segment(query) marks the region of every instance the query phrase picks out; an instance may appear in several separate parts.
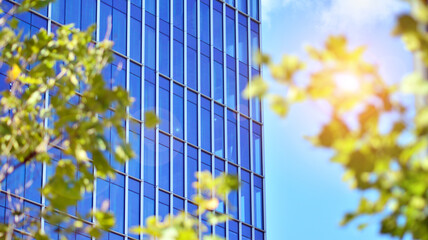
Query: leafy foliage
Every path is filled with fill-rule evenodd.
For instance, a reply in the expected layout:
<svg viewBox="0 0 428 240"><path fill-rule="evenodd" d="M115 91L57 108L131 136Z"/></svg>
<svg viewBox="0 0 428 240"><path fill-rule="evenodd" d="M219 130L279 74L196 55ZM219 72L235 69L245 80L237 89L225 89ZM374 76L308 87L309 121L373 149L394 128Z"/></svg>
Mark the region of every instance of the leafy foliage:
<svg viewBox="0 0 428 240"><path fill-rule="evenodd" d="M53 165L49 151L53 147L59 148L70 158L57 161L55 171L41 190L48 204L39 216L53 224L69 222L70 231L84 231L95 237L100 236L100 230L108 230L114 223L114 217L106 211L96 211L92 213L98 224L83 229L83 224L78 220L71 221L64 213L68 207L76 205L85 192L92 192L94 179L92 168L96 168L97 177L114 176L114 172L104 153L109 151L114 153L116 161L123 163L133 156L130 146L125 141L125 133L120 124L127 118L126 109L132 103L127 91L119 87L108 89L101 73L104 67L113 60L111 49L113 43L107 40L94 44L91 38L94 26L85 31L74 29L71 25L60 27L55 34L50 34L44 29L29 37L25 36L17 27L13 14L46 5L50 1L25 1L17 8L13 8L1 17L0 44L0 63L9 67L7 74L10 90L1 92L0 103L1 107L0 124L0 151L2 168L0 174L0 181L4 180L18 168L38 162ZM16 210L12 213L15 217L0 229L0 236L10 239L13 235L13 229L24 220L29 222L25 231L39 239L47 239L39 224L39 220L28 218L25 209ZM113 127L118 133L122 143L112 147L104 136L105 127Z"/></svg>
<svg viewBox="0 0 428 240"><path fill-rule="evenodd" d="M37 163L42 163L56 168L40 191L45 199L46 205L41 213L31 213L31 209L25 207L23 198L19 198L19 193L7 192L8 200L19 199L5 224L0 224L0 239L15 239L15 230L19 229L38 240L49 239L40 225L40 218L53 225L62 225L58 230L62 237L74 232L84 232L97 240L115 225L114 215L108 211L109 204L106 200L99 209L93 209L84 216L69 217L67 210L79 202L84 194L93 191L95 178L115 178L115 172L105 154L110 152L118 163L124 163L134 156L129 144L125 142L125 133L121 125L127 118L127 109L132 101L125 89L118 87L108 88L106 82L110 79L103 79L102 71L107 64L112 62L112 49L113 42L106 40L96 43L92 41L94 25L85 31L80 31L69 25L60 27L55 34L50 34L44 29L29 37L20 32L13 14L48 5L49 0L25 0L19 6L12 9L0 19L0 64L8 66L6 82L10 85L10 89L2 92L0 98L1 111L0 116L0 184L19 168ZM145 227L139 226L135 227L134 232L160 239L199 239L200 231L206 231L206 227L199 222L199 215L206 214L210 224L214 225L229 220L228 215L214 212L221 200L227 204L227 196L231 190L237 190L239 183L235 176L224 175L214 178L207 172L197 174L199 181L194 185L199 192L193 199L198 205L198 210L193 215L182 213L165 217L163 221L155 217L148 218ZM120 142L112 146L104 135L105 128L113 128L118 134ZM145 127L154 128L160 121L153 112L145 112ZM58 148L67 156L54 163L50 152L51 148ZM95 223L89 224L83 219L93 218ZM213 235L205 239L221 239ZM26 182L24 187L32 183Z"/></svg>
<svg viewBox="0 0 428 240"><path fill-rule="evenodd" d="M306 100L323 101L331 107L331 117L318 134L308 138L313 145L333 150L334 154L330 161L343 165L345 172L344 178L352 187L361 191L377 192L377 197L369 198L361 197L358 208L344 217L342 224L346 224L361 216L375 215L381 218L381 233L402 238L406 233L416 239L428 239L428 158L427 154L428 144L428 108L427 104L428 94L428 79L418 72L406 77L400 84L392 85L386 84L380 75L376 66L363 60L364 47L350 50L347 46L347 39L342 36L331 36L327 40L323 49L307 48L307 53L318 68L311 72L309 81L306 85L300 84L295 78L304 64L295 57L285 56L279 64L271 63L269 56L260 53L256 58L257 62L268 67L274 80L288 88L287 94L277 96L269 91L267 83L258 78L248 85L244 93L248 97L263 97L269 101L273 110L280 116L285 116L290 105ZM410 51L428 67L428 34L422 27L428 23L428 2L420 0L408 0L413 8L412 13L400 16L393 33L401 37ZM386 132L381 129L381 118L389 114L394 114L398 116L395 120L391 120L391 128ZM412 106L399 101L397 96L414 97L416 104ZM345 119L355 118L359 124L349 125ZM363 229L369 223L361 223L358 228Z"/></svg>
<svg viewBox="0 0 428 240"><path fill-rule="evenodd" d="M153 239L170 240L195 240L199 239L199 231L203 232L207 231L207 227L204 224L200 223L198 217L205 214L210 225L214 225L225 222L230 219L228 215L215 212L215 209L219 206L219 202L223 201L227 203L227 197L230 192L238 189L239 185L238 177L225 174L223 174L214 179L209 171L195 173L199 180L193 184L200 194L193 196L193 200L197 205L198 207L196 212L191 214L182 212L175 216L171 215L166 216L163 221L153 216L148 218L144 227L135 227L132 231L138 234L145 234ZM220 237L213 235L209 235L202 238L205 240L220 240Z"/></svg>

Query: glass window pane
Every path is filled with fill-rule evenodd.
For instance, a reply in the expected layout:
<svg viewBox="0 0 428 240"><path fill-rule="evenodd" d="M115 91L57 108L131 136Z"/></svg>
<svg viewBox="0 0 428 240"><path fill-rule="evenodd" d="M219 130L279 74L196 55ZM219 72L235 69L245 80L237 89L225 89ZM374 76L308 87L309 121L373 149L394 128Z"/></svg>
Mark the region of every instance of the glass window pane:
<svg viewBox="0 0 428 240"><path fill-rule="evenodd" d="M74 23L74 25L76 28L80 28L80 20L82 5L82 1L80 0L76 0L78 1L67 1L65 2L66 6L64 9L65 9L65 21L67 24L72 23ZM54 9L51 9L51 14L53 14L52 10ZM55 1L54 3L58 2L59 1ZM86 8L85 10L85 15L86 13ZM87 13L90 14L90 12Z"/></svg>
<svg viewBox="0 0 428 240"><path fill-rule="evenodd" d="M128 223L129 229L140 225L140 196L139 192L129 191L128 192ZM138 239L140 235L133 234L131 230L129 234L129 235L134 238Z"/></svg>
<svg viewBox="0 0 428 240"><path fill-rule="evenodd" d="M131 48L130 53L130 57L135 60L139 62L141 62L141 43L141 35L142 37L141 30L141 21L139 21L133 18L131 18L130 35L130 44Z"/></svg>
<svg viewBox="0 0 428 240"><path fill-rule="evenodd" d="M197 69L198 71L197 64L197 51L189 47L187 49L187 86L191 88L197 90Z"/></svg>
<svg viewBox="0 0 428 240"><path fill-rule="evenodd" d="M258 51L260 47L259 34L257 32L251 31L251 53L254 57L254 54ZM251 63L253 68L258 69L259 69L259 66L254 61Z"/></svg>
<svg viewBox="0 0 428 240"><path fill-rule="evenodd" d="M181 83L184 83L184 49L183 44L175 40L174 39L174 44L173 63L174 61L173 68L173 79Z"/></svg>
<svg viewBox="0 0 428 240"><path fill-rule="evenodd" d="M250 169L250 145L249 120L245 118L241 117L240 116L241 121L240 122L240 151L241 163L242 167L249 169Z"/></svg>
<svg viewBox="0 0 428 240"><path fill-rule="evenodd" d="M192 196L196 194L196 191L194 187L193 189L193 183L197 181L196 176L197 175L195 175L198 170L198 150L192 146L188 146L187 155L187 198L192 198Z"/></svg>
<svg viewBox="0 0 428 240"><path fill-rule="evenodd" d="M235 6L235 0L226 0L226 3L230 4L231 6Z"/></svg>
<svg viewBox="0 0 428 240"><path fill-rule="evenodd" d="M145 1L145 7L146 11L152 14L152 15L156 15L156 0L152 0L148 1Z"/></svg>
<svg viewBox="0 0 428 240"><path fill-rule="evenodd" d="M155 111L156 107L156 95L155 86L151 81L147 81L146 79L145 83L144 90L144 105L145 111Z"/></svg>
<svg viewBox="0 0 428 240"><path fill-rule="evenodd" d="M178 140L174 140L173 164L173 191L174 193L184 197L184 144Z"/></svg>
<svg viewBox="0 0 428 240"><path fill-rule="evenodd" d="M93 206L93 194L91 193L86 192L83 196L81 200L78 202L77 207L77 213L81 216L86 216L92 210ZM91 217L88 217L84 219L91 222Z"/></svg>
<svg viewBox="0 0 428 240"><path fill-rule="evenodd" d="M197 36L197 14L196 9L197 5L196 4L196 0L187 0L187 32L195 37Z"/></svg>
<svg viewBox="0 0 428 240"><path fill-rule="evenodd" d="M201 1L200 4L200 36L201 40L208 44L210 43L210 10L209 5L208 5Z"/></svg>
<svg viewBox="0 0 428 240"><path fill-rule="evenodd" d="M238 191L232 191L229 195L228 200L229 198L229 212L233 218L238 219L239 207L240 207L238 204ZM235 176L238 176L238 168L235 166L231 164L229 164L228 167L228 173ZM242 186L241 187L242 189Z"/></svg>
<svg viewBox="0 0 428 240"><path fill-rule="evenodd" d="M259 98L253 98L251 99L252 109L252 115L253 119L260 122L261 120L261 103Z"/></svg>
<svg viewBox="0 0 428 240"><path fill-rule="evenodd" d="M170 191L170 163L169 138L167 135L160 133L159 136L159 184L160 188Z"/></svg>
<svg viewBox="0 0 428 240"><path fill-rule="evenodd" d="M126 33L127 29L126 18L126 13L124 13L114 8L113 7L112 26L112 39L114 43L113 48L115 50L122 54L126 55Z"/></svg>
<svg viewBox="0 0 428 240"><path fill-rule="evenodd" d="M207 151L211 151L211 113L210 102L208 99L202 98L201 103L202 101L201 116L201 147Z"/></svg>
<svg viewBox="0 0 428 240"><path fill-rule="evenodd" d="M156 66L156 34L154 29L146 25L145 30L145 65L150 68L154 70L155 70Z"/></svg>
<svg viewBox="0 0 428 240"><path fill-rule="evenodd" d="M261 175L262 173L262 145L261 130L261 126L255 123L253 125L253 160L254 172Z"/></svg>
<svg viewBox="0 0 428 240"><path fill-rule="evenodd" d="M198 113L197 98L197 94L189 90L188 89L187 100L187 139L190 143L194 145L198 145Z"/></svg>
<svg viewBox="0 0 428 240"><path fill-rule="evenodd" d="M135 121L130 121L129 143L131 144L132 149L135 154L135 157L130 160L129 163L129 175L134 177L136 178L140 178L140 171L141 167L140 163L141 155L141 128L140 123L139 123Z"/></svg>
<svg viewBox="0 0 428 240"><path fill-rule="evenodd" d="M228 110L227 125L227 135L228 151L227 155L230 162L237 163L237 126L236 115L232 111Z"/></svg>
<svg viewBox="0 0 428 240"><path fill-rule="evenodd" d="M41 195L39 190L42 186L42 179L40 174L42 171L42 167L41 163L37 162L30 164L29 164L25 166L25 182L26 184L30 182L33 183L29 186L24 185L20 186L25 188L24 192L25 198L26 198L35 202L40 203L41 203Z"/></svg>
<svg viewBox="0 0 428 240"><path fill-rule="evenodd" d="M59 0L52 2L51 9L51 19L61 24L64 24L65 22L65 0Z"/></svg>
<svg viewBox="0 0 428 240"><path fill-rule="evenodd" d="M169 214L170 210L170 196L168 193L161 191L159 191L159 215L161 218L162 219L167 215Z"/></svg>
<svg viewBox="0 0 428 240"><path fill-rule="evenodd" d="M173 109L173 132L174 136L184 139L184 130L183 132L184 126L184 101L183 97L184 95L184 91L183 87L179 86L180 85L174 83L174 87L173 104L174 104Z"/></svg>
<svg viewBox="0 0 428 240"><path fill-rule="evenodd" d="M174 22L174 26L178 28L183 30L184 28L184 18L183 20L184 14L184 4L183 6L184 0L174 0L173 3L174 5L173 10Z"/></svg>
<svg viewBox="0 0 428 240"><path fill-rule="evenodd" d="M154 185L155 183L155 165L156 167L155 158L155 145L154 141L147 138L145 138L144 143L144 181L150 183Z"/></svg>
<svg viewBox="0 0 428 240"><path fill-rule="evenodd" d="M223 77L223 66L221 63L214 61L214 99L219 102L222 103L223 103L224 88Z"/></svg>
<svg viewBox="0 0 428 240"><path fill-rule="evenodd" d="M240 217L242 221L248 224L251 224L251 187L250 182L245 181L241 178L241 198L240 203L241 201L240 213ZM249 173L245 171L241 171L243 175L244 173L249 175Z"/></svg>
<svg viewBox="0 0 428 240"><path fill-rule="evenodd" d="M210 58L201 54L200 58L201 64L201 70L200 74L201 78L201 90L202 94L203 94L210 97L211 95L211 79L210 62Z"/></svg>
<svg viewBox="0 0 428 240"><path fill-rule="evenodd" d="M167 22L169 22L170 16L170 0L159 0L160 7L159 8L160 18L163 20Z"/></svg>
<svg viewBox="0 0 428 240"><path fill-rule="evenodd" d="M130 111L131 116L139 120L141 120L141 78L133 74L130 74L130 89L129 89L131 97L134 98L134 101L129 109Z"/></svg>
<svg viewBox="0 0 428 240"><path fill-rule="evenodd" d="M236 109L236 84L237 86L236 79L236 75L235 71L231 70L232 69L227 68L227 106L233 109Z"/></svg>
<svg viewBox="0 0 428 240"><path fill-rule="evenodd" d="M160 83L159 92L159 115L160 121L159 128L164 131L169 133L170 127L170 85L169 87L170 82L167 78L159 77L159 85Z"/></svg>
<svg viewBox="0 0 428 240"><path fill-rule="evenodd" d="M205 153L207 152L202 151L201 154L201 171L205 171L212 172L212 165L211 154Z"/></svg>
<svg viewBox="0 0 428 240"><path fill-rule="evenodd" d="M243 12L246 13L247 13L247 0L238 0L237 5L238 5L238 9Z"/></svg>
<svg viewBox="0 0 428 240"><path fill-rule="evenodd" d="M239 84L240 102L239 100L240 108L240 112L248 116L249 116L249 100L243 97L242 94L242 93L248 84L248 78L240 74L239 77Z"/></svg>
<svg viewBox="0 0 428 240"><path fill-rule="evenodd" d="M144 198L143 207L143 219L146 219L151 216L155 215L155 203L154 199L150 198L145 196ZM149 237L147 236L143 236L143 239L149 239ZM143 226L147 225L146 224L145 220L144 222L143 220Z"/></svg>
<svg viewBox="0 0 428 240"><path fill-rule="evenodd" d="M255 207L254 205L255 211L255 215L254 213L255 219L255 226L260 229L264 229L263 210L263 193L262 186L254 186L254 191L255 191L254 195ZM257 177L254 177L257 179L258 178L261 184L262 184L262 182L261 178Z"/></svg>
<svg viewBox="0 0 428 240"><path fill-rule="evenodd" d="M226 52L229 56L234 57L235 57L235 51L236 53L235 47L236 43L235 42L235 34L236 36L235 29L235 23L234 19L230 18L231 17L226 17Z"/></svg>
<svg viewBox="0 0 428 240"><path fill-rule="evenodd" d="M118 232L123 233L124 231L124 206L125 202L124 197L124 190L123 186L119 186L115 184L110 184L110 210L114 213L115 219L115 224L113 228L112 229Z"/></svg>
<svg viewBox="0 0 428 240"><path fill-rule="evenodd" d="M216 104L215 104L214 125L214 143L215 147L214 152L217 156L224 157L224 126L223 109L220 105Z"/></svg>
<svg viewBox="0 0 428 240"><path fill-rule="evenodd" d="M247 27L241 24L239 24L239 60L244 63L248 64L248 36Z"/></svg>
<svg viewBox="0 0 428 240"><path fill-rule="evenodd" d="M222 12L215 10L213 12L213 32L216 34L213 34L214 47L220 50L223 50L223 17Z"/></svg>
<svg viewBox="0 0 428 240"><path fill-rule="evenodd" d="M110 163L113 168L119 171L124 172L125 170L125 166L124 164L117 161L116 160L114 154L114 150L118 145L122 144L122 141L119 136L117 130L112 128L111 131L110 139L110 143L112 147L112 151L110 155ZM124 127L123 125L123 129L124 131Z"/></svg>
<svg viewBox="0 0 428 240"><path fill-rule="evenodd" d="M82 14L82 24L81 29L86 29L91 25L95 23L96 23L96 0L82 0L82 9L85 9L84 14Z"/></svg>
<svg viewBox="0 0 428 240"><path fill-rule="evenodd" d="M160 33L159 36L159 72L165 75L165 76L169 76L170 74L170 39L167 35Z"/></svg>

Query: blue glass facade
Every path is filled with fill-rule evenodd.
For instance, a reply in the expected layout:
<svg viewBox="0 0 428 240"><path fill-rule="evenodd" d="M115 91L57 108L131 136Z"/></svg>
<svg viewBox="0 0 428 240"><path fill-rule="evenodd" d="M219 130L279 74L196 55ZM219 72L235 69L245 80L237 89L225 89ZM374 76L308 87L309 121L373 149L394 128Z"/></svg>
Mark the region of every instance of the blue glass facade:
<svg viewBox="0 0 428 240"><path fill-rule="evenodd" d="M119 165L112 156L107 156L117 171L115 179L97 179L94 194L88 194L76 208L68 210L70 214L76 216L94 207L100 208L103 200L110 200L110 210L115 213L117 223L110 233L104 234L104 239L145 239L129 232L130 227L143 224L146 217L153 215L163 216L181 211L192 213L196 207L190 198L196 193L192 186L196 171L209 171L216 175L225 172L238 175L242 183L240 190L229 195L230 207L222 203L216 211L232 214L233 219L226 223L215 226L210 231L228 239L265 239L263 124L261 104L258 100L245 100L240 94L252 77L260 73L260 67L252 63L252 54L260 47L260 0L57 0L44 9L17 16L21 29L30 34L41 27L53 32L59 25L73 23L79 28L84 29L94 22L98 26L93 40L110 39L114 41L115 61L104 70L107 86L123 86L136 101L129 109L130 118L122 125L137 156L125 165ZM34 185L20 194L29 200L24 203L39 211L44 201L36 190L53 171L54 167L34 166L32 172L26 167L8 177L5 188L13 190L27 179L34 179ZM162 121L156 129L144 129L144 111L155 111ZM7 203L0 202L0 221L4 221L8 208ZM113 144L117 139L117 133L106 129L106 136ZM47 232L56 237L54 229L61 226L52 226L48 223L43 223ZM72 234L69 239L90 239L84 235ZM61 151L53 149L52 153L59 159L63 157ZM4 69L0 69L0 83L4 82ZM6 4L13 5L14 1L2 1ZM92 219L86 219L87 224L91 224ZM200 221L207 222L202 216ZM0 84L0 90L6 87Z"/></svg>

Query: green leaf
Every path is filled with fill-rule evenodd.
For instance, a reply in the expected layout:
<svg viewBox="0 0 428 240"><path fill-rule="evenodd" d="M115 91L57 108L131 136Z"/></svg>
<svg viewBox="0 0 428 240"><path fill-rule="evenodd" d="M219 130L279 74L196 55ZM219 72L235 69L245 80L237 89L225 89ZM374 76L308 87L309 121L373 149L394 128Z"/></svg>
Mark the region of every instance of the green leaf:
<svg viewBox="0 0 428 240"><path fill-rule="evenodd" d="M248 99L256 97L262 98L267 92L269 88L268 84L264 81L262 77L258 76L259 77L254 77L253 79L246 87L243 91L243 94L244 98Z"/></svg>
<svg viewBox="0 0 428 240"><path fill-rule="evenodd" d="M223 223L229 220L230 218L230 216L226 214L222 214L214 212L208 212L206 215L207 218L210 225L216 225L220 223Z"/></svg>
<svg viewBox="0 0 428 240"><path fill-rule="evenodd" d="M115 225L115 219L113 214L111 213L104 212L100 211L95 211L94 216L96 220L97 223L101 228L102 229L107 231Z"/></svg>
<svg viewBox="0 0 428 240"><path fill-rule="evenodd" d="M404 33L413 32L417 31L417 23L413 17L409 15L404 14L404 15L399 16L397 25L393 31L394 36L395 35L400 35Z"/></svg>
<svg viewBox="0 0 428 240"><path fill-rule="evenodd" d="M157 117L155 113L151 111L147 111L146 113L145 111L144 121L146 127L149 128L154 128L160 123L160 119Z"/></svg>
<svg viewBox="0 0 428 240"><path fill-rule="evenodd" d="M12 18L8 23L11 28L13 29L17 29L19 21L15 18Z"/></svg>
<svg viewBox="0 0 428 240"><path fill-rule="evenodd" d="M269 97L271 102L270 104L271 110L277 114L281 117L285 117L287 115L288 111L288 104L287 102L282 96L278 95L274 94L276 95L270 95Z"/></svg>
<svg viewBox="0 0 428 240"><path fill-rule="evenodd" d="M270 61L270 56L259 51L257 51L254 56L254 63L259 64L257 65L264 64L269 64L271 60Z"/></svg>
<svg viewBox="0 0 428 240"><path fill-rule="evenodd" d="M427 80L423 78L421 74L417 72L411 74L406 76L403 80L401 84L401 90L405 93L409 94L422 95L427 95L428 93L428 82Z"/></svg>

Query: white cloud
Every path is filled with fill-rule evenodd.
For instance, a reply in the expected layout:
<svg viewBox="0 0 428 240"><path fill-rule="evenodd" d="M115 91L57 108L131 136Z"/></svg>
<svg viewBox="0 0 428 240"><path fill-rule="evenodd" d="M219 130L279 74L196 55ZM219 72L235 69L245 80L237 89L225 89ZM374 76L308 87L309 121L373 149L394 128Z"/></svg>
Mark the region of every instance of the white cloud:
<svg viewBox="0 0 428 240"><path fill-rule="evenodd" d="M340 31L355 27L360 27L369 24L374 24L385 19L390 18L404 9L405 3L399 0L261 0L262 4L262 20L269 25L271 20L271 14L277 11L285 11L284 8L291 8L295 10L303 11L301 10L309 11L320 18L319 26Z"/></svg>
<svg viewBox="0 0 428 240"><path fill-rule="evenodd" d="M295 0L261 0L262 16L263 23L264 22L270 22L270 14L276 9L284 7L289 3Z"/></svg>
<svg viewBox="0 0 428 240"><path fill-rule="evenodd" d="M331 0L329 6L325 9L321 11L321 26L339 31L346 30L350 28L361 27L376 24L386 19L392 19L393 16L403 10L403 2L396 0Z"/></svg>

